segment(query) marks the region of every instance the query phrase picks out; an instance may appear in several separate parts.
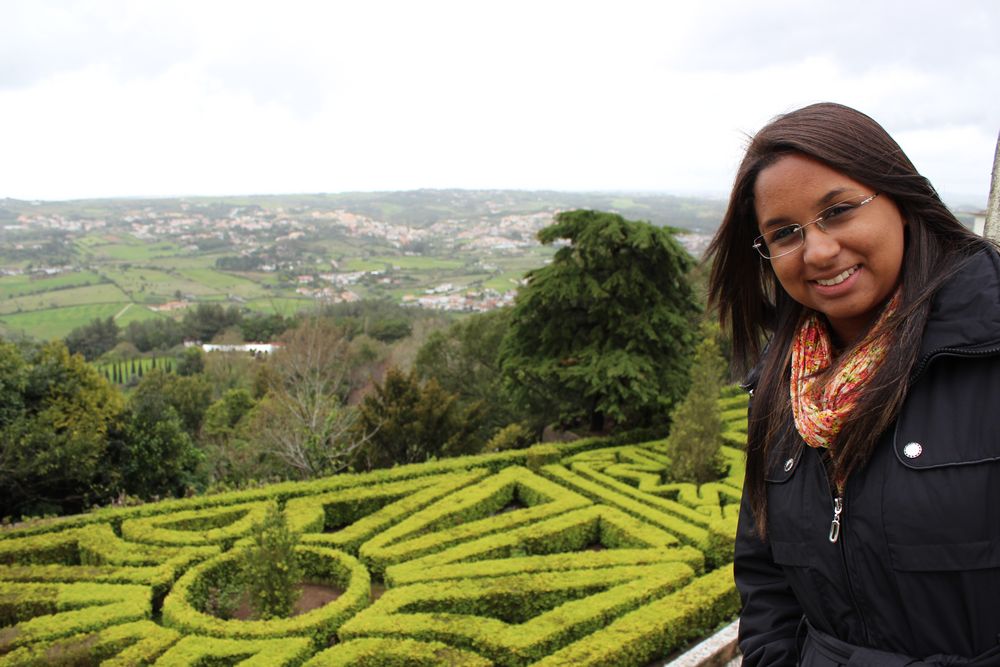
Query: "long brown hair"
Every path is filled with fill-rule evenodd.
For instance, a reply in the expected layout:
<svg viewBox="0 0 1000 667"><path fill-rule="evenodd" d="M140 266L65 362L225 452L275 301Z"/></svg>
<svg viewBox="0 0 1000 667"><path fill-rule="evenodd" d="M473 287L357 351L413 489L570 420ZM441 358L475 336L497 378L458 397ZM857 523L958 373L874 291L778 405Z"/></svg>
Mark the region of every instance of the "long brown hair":
<svg viewBox="0 0 1000 667"><path fill-rule="evenodd" d="M919 173L894 140L869 116L843 105L821 102L775 118L753 136L736 176L726 214L705 255L712 263L709 286L710 303L718 308L723 327L732 333L734 370L743 375L754 366L755 386L748 435L745 488L760 536L766 532L766 476L770 464L795 442L788 383L790 348L803 308L783 290L769 264L751 246L758 233L754 204L754 186L759 173L786 154L797 153L812 158L892 199L907 223L901 282L901 306L886 323L895 341L876 374L859 395L856 408L846 420L830 455L834 474L843 479L868 460L879 437L896 418L906 394L910 369L914 365L933 294L961 265L961 259L990 244L964 227L944 205L931 183Z"/></svg>

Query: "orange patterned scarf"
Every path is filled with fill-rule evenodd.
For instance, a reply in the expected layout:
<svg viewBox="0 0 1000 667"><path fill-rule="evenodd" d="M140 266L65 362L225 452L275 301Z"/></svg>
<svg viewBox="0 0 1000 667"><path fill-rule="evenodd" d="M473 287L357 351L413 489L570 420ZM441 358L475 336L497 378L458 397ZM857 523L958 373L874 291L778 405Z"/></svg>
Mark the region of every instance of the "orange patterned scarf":
<svg viewBox="0 0 1000 667"><path fill-rule="evenodd" d="M846 416L854 408L859 389L865 385L880 365L891 342L889 333L880 331L884 322L898 307L900 295L898 290L859 346L837 361L835 372L826 384L820 384L817 377L830 367L834 360L831 340L826 324L816 312L810 312L800 325L792 346L790 392L796 428L807 444L817 448L828 448L834 443Z"/></svg>

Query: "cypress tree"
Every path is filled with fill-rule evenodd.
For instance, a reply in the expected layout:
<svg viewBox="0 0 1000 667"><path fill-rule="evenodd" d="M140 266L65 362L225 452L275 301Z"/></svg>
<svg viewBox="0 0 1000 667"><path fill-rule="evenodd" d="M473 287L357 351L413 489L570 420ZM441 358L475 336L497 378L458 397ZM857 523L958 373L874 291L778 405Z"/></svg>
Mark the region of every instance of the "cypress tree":
<svg viewBox="0 0 1000 667"><path fill-rule="evenodd" d="M723 427L718 401L720 395L725 366L716 338L717 327L702 326L703 339L696 348L690 373L691 385L688 394L673 412L671 432L667 440L667 450L671 459L670 476L674 481L694 482L700 484L717 479L722 470L720 450Z"/></svg>

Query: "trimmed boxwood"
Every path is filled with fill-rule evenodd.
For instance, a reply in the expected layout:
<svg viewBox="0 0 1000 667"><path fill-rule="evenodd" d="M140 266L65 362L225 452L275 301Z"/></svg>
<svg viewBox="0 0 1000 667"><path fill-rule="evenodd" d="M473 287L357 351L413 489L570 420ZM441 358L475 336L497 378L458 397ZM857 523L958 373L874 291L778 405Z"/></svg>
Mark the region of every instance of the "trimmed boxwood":
<svg viewBox="0 0 1000 667"><path fill-rule="evenodd" d="M406 563L389 568L386 573L386 582L393 586L452 579L471 579L538 572L564 572L572 570L595 569L626 565L644 565L658 563L681 562L687 564L696 572L702 572L704 557L701 552L688 546L639 549L622 549L560 553L532 556L514 557L439 565L424 564L419 567L412 567Z"/></svg>
<svg viewBox="0 0 1000 667"><path fill-rule="evenodd" d="M670 463L662 440L622 445L635 435L535 446L525 450L428 462L390 469L97 512L0 530L0 638L0 665L66 662L135 665L162 659L176 665L300 664L318 652L314 663L374 665L488 664L605 665L639 667L718 623L735 610L735 593L729 569L744 463L746 395L733 392L719 401L726 417L725 478L701 486L661 483ZM212 589L235 579L235 561L262 506L276 500L301 540L297 553L313 578L349 589L338 601L302 616L274 621L226 621L201 612ZM390 588L372 608L368 570L350 555L366 560L375 576L383 573ZM145 620L158 612L162 600L164 626ZM326 651L340 628L342 643ZM656 580L674 571L675 582Z"/></svg>
<svg viewBox="0 0 1000 667"><path fill-rule="evenodd" d="M652 548L676 545L678 540L667 532L639 521L614 508L605 506L592 506L559 515L541 522L456 545L441 552L427 555L390 568L386 573L387 581L397 581L396 576L412 578L412 573L429 567L473 561L576 551L581 557L588 546L597 545L608 548Z"/></svg>
<svg viewBox="0 0 1000 667"><path fill-rule="evenodd" d="M313 649L307 638L295 637L275 639L247 639L239 640L192 636L188 636L178 642L156 661L156 667L211 667L215 665L226 666L238 664L242 667L294 667L299 665L312 654Z"/></svg>
<svg viewBox="0 0 1000 667"><path fill-rule="evenodd" d="M606 625L608 620L659 598L691 580L694 571L682 562L651 565L499 577L466 581L453 581L418 584L389 590L381 599L346 623L339 633L343 639L374 635L443 642L480 653L502 666L526 665Z"/></svg>
<svg viewBox="0 0 1000 667"><path fill-rule="evenodd" d="M519 526L591 504L586 498L521 467L512 467L444 498L375 536L360 548L359 555L375 576L381 576L387 566L446 549L452 545L482 536L511 530ZM501 513L515 499L529 506L518 511Z"/></svg>
<svg viewBox="0 0 1000 667"><path fill-rule="evenodd" d="M317 655L307 662L304 667L438 667L445 664L451 667L492 667L493 662L474 653L455 648L439 642L428 642L405 639L379 638L363 638L342 643Z"/></svg>
<svg viewBox="0 0 1000 667"><path fill-rule="evenodd" d="M305 533L302 542L341 549L356 554L360 545L382 531L443 497L485 477L488 473L484 469L465 472L421 478L289 500L285 507L289 528L295 532ZM337 532L325 533L321 531L341 527Z"/></svg>
<svg viewBox="0 0 1000 667"><path fill-rule="evenodd" d="M113 625L145 619L151 615L151 589L145 586L89 583L71 583L53 584L10 582L0 582L0 626L5 626L0 632L0 653L34 642L57 639L80 633L100 630Z"/></svg>
<svg viewBox="0 0 1000 667"><path fill-rule="evenodd" d="M267 506L263 501L227 507L219 507L185 511L150 517L128 519L122 523L121 530L124 539L141 543L165 546L218 545L228 548L238 539L249 534L253 526L263 520Z"/></svg>
<svg viewBox="0 0 1000 667"><path fill-rule="evenodd" d="M334 635L341 624L370 602L370 579L368 573L358 560L346 553L320 547L298 545L296 552L306 580L327 583L344 590L338 599L312 611L290 618L261 621L225 620L202 611L213 586L223 587L237 579L241 552L236 550L201 563L182 576L164 602L162 613L164 624L186 632L233 639L251 639L290 636L306 636L318 647L324 646Z"/></svg>
<svg viewBox="0 0 1000 667"><path fill-rule="evenodd" d="M739 598L733 583L733 570L731 564L697 579L684 588L618 618L605 627L537 662L533 667L563 667L570 664L579 667L620 667L624 665L644 665L658 658L662 658L689 640L705 635L722 622L731 619L739 610Z"/></svg>
<svg viewBox="0 0 1000 667"><path fill-rule="evenodd" d="M95 632L77 634L65 639L31 644L15 650L0 657L0 667L48 667L52 665L78 665L99 664L103 667L130 667L150 664L170 646L180 639L180 633L147 620L109 627Z"/></svg>

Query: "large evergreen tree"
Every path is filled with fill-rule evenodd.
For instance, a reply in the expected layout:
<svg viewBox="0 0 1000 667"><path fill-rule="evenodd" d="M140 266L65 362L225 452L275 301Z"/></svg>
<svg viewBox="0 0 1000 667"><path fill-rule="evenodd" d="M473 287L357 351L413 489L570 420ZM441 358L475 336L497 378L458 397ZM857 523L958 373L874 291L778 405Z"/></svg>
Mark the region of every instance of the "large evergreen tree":
<svg viewBox="0 0 1000 667"><path fill-rule="evenodd" d="M641 426L661 420L686 391L693 322L699 310L686 276L694 262L669 231L644 222L629 221L616 214L582 210L558 214L554 224L539 231L539 239L546 244L565 241L549 265L528 273L528 285L518 294L509 331L502 343L500 357L505 380L515 396L544 422L557 421L567 426L583 419L592 431L604 431L608 417L618 425Z"/></svg>
<svg viewBox="0 0 1000 667"><path fill-rule="evenodd" d="M461 407L455 395L448 393L433 379L420 383L415 372L406 373L395 367L389 369L383 383L375 386L372 393L367 395L358 409L355 437L358 441L364 440L358 463L366 469L389 467L398 464L423 462L433 457L465 454L477 451L481 444L472 442L469 437L478 420L479 405L466 409Z"/></svg>

